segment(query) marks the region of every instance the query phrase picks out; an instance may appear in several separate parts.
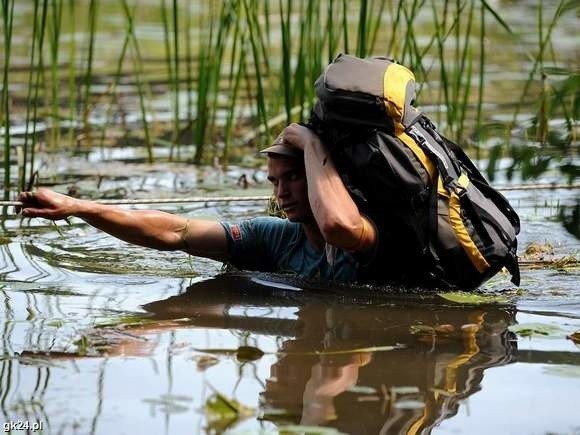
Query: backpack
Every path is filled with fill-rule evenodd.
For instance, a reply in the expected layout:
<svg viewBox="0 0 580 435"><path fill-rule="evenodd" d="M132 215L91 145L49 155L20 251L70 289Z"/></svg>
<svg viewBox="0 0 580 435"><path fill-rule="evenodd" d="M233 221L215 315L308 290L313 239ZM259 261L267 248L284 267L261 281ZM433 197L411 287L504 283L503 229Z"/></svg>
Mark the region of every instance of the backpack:
<svg viewBox="0 0 580 435"><path fill-rule="evenodd" d="M410 70L386 58L363 59L347 55L339 55L327 68L315 83L317 98L308 124L326 143L347 188L360 209L380 225L379 236L389 241L384 267L387 277L408 283L469 289L477 287L505 267L511 273L513 284L519 285L520 277L517 259L517 235L520 229L519 218L504 196L491 187L460 147L440 134L430 119L413 106L415 97L415 78Z"/></svg>

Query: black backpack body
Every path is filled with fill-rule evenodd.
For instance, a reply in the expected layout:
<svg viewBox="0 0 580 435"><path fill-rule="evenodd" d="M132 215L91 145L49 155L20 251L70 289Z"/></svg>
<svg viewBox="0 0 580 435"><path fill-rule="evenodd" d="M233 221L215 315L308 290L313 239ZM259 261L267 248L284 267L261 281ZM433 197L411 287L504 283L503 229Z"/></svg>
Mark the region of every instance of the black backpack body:
<svg viewBox="0 0 580 435"><path fill-rule="evenodd" d="M477 287L504 267L512 274L512 282L519 286L519 270L516 253L519 218L504 196L490 186L461 148L438 133L433 123L413 106L415 95L414 75L406 68L385 58L362 59L346 55L339 55L316 82L317 101L313 110L310 124L328 146L345 184L362 212L372 217L380 228L379 237L387 237L389 248L385 255L385 277L408 283L469 289Z"/></svg>

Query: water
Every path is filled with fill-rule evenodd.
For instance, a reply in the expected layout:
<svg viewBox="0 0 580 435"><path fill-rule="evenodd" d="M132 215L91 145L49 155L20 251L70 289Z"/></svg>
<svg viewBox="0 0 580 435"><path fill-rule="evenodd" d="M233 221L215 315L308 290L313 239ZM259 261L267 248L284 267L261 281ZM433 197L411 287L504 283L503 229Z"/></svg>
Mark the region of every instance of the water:
<svg viewBox="0 0 580 435"><path fill-rule="evenodd" d="M56 226L43 220L21 221L13 216L0 221L0 323L2 334L0 365L0 422L42 422L44 433L75 434L306 433L305 425L346 433L522 434L580 433L577 398L580 393L580 345L569 338L580 331L580 281L578 223L562 226L562 213L569 215L579 201L577 191L512 191L506 194L522 218L519 253L522 261L522 287L514 288L507 275L498 275L482 288L486 304L452 302L453 295L403 293L398 289L340 288L296 282L279 283L275 276L222 274L221 264L179 253L156 252L118 242L76 220ZM135 143L143 136L135 72L129 66L117 90L121 102L99 97L92 102L93 145L100 145L100 127L107 128L100 149L84 149L79 115L61 121L61 142L77 152L43 153L52 146L48 133L54 124L49 118L36 123L39 140L35 166L41 173L41 184L86 197L174 197L178 196L268 194L263 170L232 167L227 171L177 164L142 165L147 157L144 147L125 147L127 131ZM530 69L527 53L537 53L536 2L491 2L519 35L513 39L487 14L484 123L491 123L481 143L483 152L503 143ZM163 67L164 42L158 1L140 3L136 31L146 54L145 77L154 84L147 117L159 125L156 137L171 136L172 97ZM27 85L33 6L16 1L15 40L11 59L12 77L11 143L14 149L24 145ZM107 94L118 61L125 20L118 2L102 1L104 8L97 35L94 94ZM193 217L232 220L264 214L265 204L163 205L160 209ZM421 87L419 106L445 129L446 120L435 52L428 52L421 61L431 72ZM567 12L556 26L552 44L558 65L574 71L578 43L577 16ZM86 11L78 7L78 27L74 35L68 17L63 21L59 78L68 78L69 41L78 41L79 74L84 74ZM529 128L539 109L534 92L527 95L511 143L530 145ZM241 91L235 113L243 136L256 125L245 123L257 113ZM431 40L433 21L429 8L423 8L413 23L422 46ZM215 125L223 126L233 92L221 88ZM504 172L513 162L499 161L495 183L508 184ZM187 139L180 149L183 160L193 157L196 148ZM169 157L169 147L156 146L152 152L158 163ZM567 159L551 163L550 170L565 162L577 164L576 141ZM280 81L274 73L267 96L279 97ZM477 116L473 98L469 102L466 124L472 126ZM540 182L562 182L562 174L548 170ZM552 120L551 131L567 133L563 120ZM235 183L243 173L252 184L246 192ZM383 54L390 34L379 39L376 54ZM557 87L561 77L548 73L548 88ZM179 100L182 118L187 110L183 85ZM522 164L518 161L512 182L521 183ZM477 73L469 81L472 96L477 95ZM556 5L544 3L546 21ZM60 86L59 98L68 98L68 90ZM271 60L276 69L281 60L275 52ZM283 111L275 100L273 116ZM533 243L536 254L525 251Z"/></svg>
<svg viewBox="0 0 580 435"><path fill-rule="evenodd" d="M324 426L345 433L580 433L576 398L580 390L580 347L567 337L580 330L580 274L577 263L559 268L551 264L536 265L536 260L577 256L580 244L556 218L563 207L575 204L577 192L514 191L507 194L523 219L519 253L524 261L521 289L513 288L507 275L498 275L481 290L490 297L485 304L456 303L435 293L406 294L392 289L342 288L298 282L277 283L276 276L221 274L221 264L177 253L157 252L124 244L77 221L59 224L59 231L46 221L6 219L0 248L2 356L0 364L0 421L42 421L45 433L220 433L276 433L289 425ZM61 164L83 193L94 196L99 189L125 189L137 196L191 195L206 192L247 195L235 182L242 172L251 180L263 180L263 172L233 167L228 172L162 164L149 168L134 162L123 178L113 169L104 176L109 165L84 157ZM229 220L263 214L264 204L164 206L166 210L194 216ZM231 406L244 405L242 414L212 413L206 408L220 394ZM532 241L546 251L529 258L523 254ZM252 184L251 193L268 193L266 184ZM54 187L62 192L69 185L65 182Z"/></svg>

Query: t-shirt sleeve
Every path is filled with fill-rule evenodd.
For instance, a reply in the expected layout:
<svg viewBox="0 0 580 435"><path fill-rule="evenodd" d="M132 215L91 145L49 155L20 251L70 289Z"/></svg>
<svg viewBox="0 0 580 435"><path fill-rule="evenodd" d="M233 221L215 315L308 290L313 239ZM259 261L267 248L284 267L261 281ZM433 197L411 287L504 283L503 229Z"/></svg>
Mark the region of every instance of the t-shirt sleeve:
<svg viewBox="0 0 580 435"><path fill-rule="evenodd" d="M278 260L281 253L288 244L290 226L286 220L273 217L259 217L235 223L220 222L225 230L228 243L229 262L237 268L242 269L270 272L278 270Z"/></svg>

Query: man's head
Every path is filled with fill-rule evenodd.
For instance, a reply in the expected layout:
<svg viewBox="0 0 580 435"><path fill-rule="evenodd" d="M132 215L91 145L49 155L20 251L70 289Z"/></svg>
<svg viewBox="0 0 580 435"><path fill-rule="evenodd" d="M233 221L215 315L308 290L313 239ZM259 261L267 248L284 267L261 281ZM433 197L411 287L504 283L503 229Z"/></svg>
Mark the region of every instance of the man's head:
<svg viewBox="0 0 580 435"><path fill-rule="evenodd" d="M304 161L303 152L300 150L284 143L282 134L274 141L273 145L259 152L267 155L268 179L273 185L273 192L280 207L286 214L289 220L295 222L306 223L312 221L313 217L308 198L307 182Z"/></svg>

